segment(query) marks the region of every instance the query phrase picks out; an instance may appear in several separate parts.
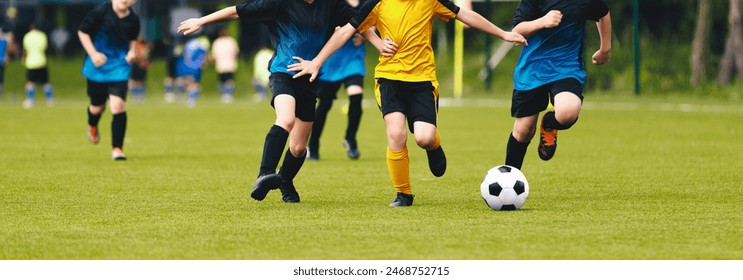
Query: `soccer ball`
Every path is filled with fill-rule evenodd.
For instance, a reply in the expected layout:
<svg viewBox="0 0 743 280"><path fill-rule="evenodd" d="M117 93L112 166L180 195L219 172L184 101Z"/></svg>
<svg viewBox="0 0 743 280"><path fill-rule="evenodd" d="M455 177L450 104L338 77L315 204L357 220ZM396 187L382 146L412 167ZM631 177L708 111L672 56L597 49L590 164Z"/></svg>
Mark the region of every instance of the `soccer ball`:
<svg viewBox="0 0 743 280"><path fill-rule="evenodd" d="M514 167L506 165L500 165L490 169L485 176L481 184L481 194L487 205L494 210L515 210L521 208L527 199L529 192L529 186L525 177L521 171Z"/></svg>

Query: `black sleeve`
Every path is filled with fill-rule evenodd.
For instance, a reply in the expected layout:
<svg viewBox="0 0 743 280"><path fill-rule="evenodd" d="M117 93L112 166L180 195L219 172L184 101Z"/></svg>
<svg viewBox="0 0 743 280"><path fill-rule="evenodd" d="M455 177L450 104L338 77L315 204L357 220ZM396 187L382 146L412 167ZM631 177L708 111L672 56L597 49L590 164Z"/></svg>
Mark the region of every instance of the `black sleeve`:
<svg viewBox="0 0 743 280"><path fill-rule="evenodd" d="M521 0L517 9L516 10L514 17L512 21L512 28L518 25L519 23L527 21L532 21L537 19L543 16L539 4L540 0Z"/></svg>
<svg viewBox="0 0 743 280"><path fill-rule="evenodd" d="M450 10L455 14L458 14L460 10L460 7L453 3L452 1L448 0L438 0L439 2Z"/></svg>
<svg viewBox="0 0 743 280"><path fill-rule="evenodd" d="M93 35L98 32L98 31L103 24L103 21L107 6L111 6L112 5L110 1L105 2L105 3L98 6L88 13L79 26L78 30L89 35Z"/></svg>
<svg viewBox="0 0 743 280"><path fill-rule="evenodd" d="M360 5L355 14L348 22L356 29L360 28L359 27L373 10L380 1L381 0L368 0Z"/></svg>
<svg viewBox="0 0 743 280"><path fill-rule="evenodd" d="M599 20L607 14L609 13L609 9L607 5L601 0L593 0L590 5L589 10L587 17L587 19L594 21L598 21Z"/></svg>
<svg viewBox="0 0 743 280"><path fill-rule="evenodd" d="M131 20L131 24L132 28L127 32L127 39L128 41L137 40L139 35L140 29L140 20L138 16L132 11L131 10L132 15Z"/></svg>
<svg viewBox="0 0 743 280"><path fill-rule="evenodd" d="M336 0L334 6L333 10L331 23L335 26L342 26L348 23L352 17L356 14L356 11L348 4L346 0Z"/></svg>
<svg viewBox="0 0 743 280"><path fill-rule="evenodd" d="M248 24L252 23L270 21L275 20L278 8L283 6L282 5L283 0L250 0L235 7L242 23Z"/></svg>

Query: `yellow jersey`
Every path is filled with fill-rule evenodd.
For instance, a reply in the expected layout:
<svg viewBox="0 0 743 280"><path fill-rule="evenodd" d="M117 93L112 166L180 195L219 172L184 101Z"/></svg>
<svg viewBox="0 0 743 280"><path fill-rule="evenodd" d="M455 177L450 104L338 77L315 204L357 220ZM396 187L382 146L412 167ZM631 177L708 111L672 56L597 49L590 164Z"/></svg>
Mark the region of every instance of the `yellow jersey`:
<svg viewBox="0 0 743 280"><path fill-rule="evenodd" d="M448 0L369 0L364 3L357 14L349 22L361 33L374 26L379 32L381 38L389 37L393 41L398 44L398 52L391 57L379 56L379 62L375 70L375 78L384 78L392 80L415 82L426 81L436 81L436 69L433 49L431 45L433 18L437 17L446 22L455 18L460 8Z"/></svg>

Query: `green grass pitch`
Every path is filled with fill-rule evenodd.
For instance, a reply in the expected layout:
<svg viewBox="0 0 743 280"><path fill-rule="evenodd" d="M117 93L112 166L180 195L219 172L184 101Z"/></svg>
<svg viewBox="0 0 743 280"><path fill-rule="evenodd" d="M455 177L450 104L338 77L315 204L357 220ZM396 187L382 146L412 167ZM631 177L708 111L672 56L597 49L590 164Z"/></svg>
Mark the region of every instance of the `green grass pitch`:
<svg viewBox="0 0 743 280"><path fill-rule="evenodd" d="M549 163L539 160L532 141L523 170L531 186L531 194L522 210L507 212L491 211L479 195L479 182L488 169L503 162L506 137L512 126L507 100L465 99L462 105L440 107L440 129L450 165L444 178L434 178L427 169L425 153L409 140L412 186L417 196L413 208L388 208L395 194L386 170L384 125L371 98L368 94L359 139L362 158L354 162L346 158L342 145L346 117L339 110L345 99L340 99L331 112L321 145L321 162L306 162L296 181L303 202L285 205L276 190L261 203L249 199L249 192L257 173L264 137L275 116L268 104L255 104L243 95L232 105L219 104L216 97L207 96L192 110L181 104L164 104L157 92L146 103L129 103L129 125L124 149L130 160L116 163L110 159L110 114L107 110L101 122L102 142L94 146L87 141L84 98L59 99L56 107L46 108L41 100L33 110L22 110L19 101L0 103L0 259L468 259L743 259L743 125L743 105L691 101L687 103L637 98L588 97L578 125L560 134L558 153Z"/></svg>

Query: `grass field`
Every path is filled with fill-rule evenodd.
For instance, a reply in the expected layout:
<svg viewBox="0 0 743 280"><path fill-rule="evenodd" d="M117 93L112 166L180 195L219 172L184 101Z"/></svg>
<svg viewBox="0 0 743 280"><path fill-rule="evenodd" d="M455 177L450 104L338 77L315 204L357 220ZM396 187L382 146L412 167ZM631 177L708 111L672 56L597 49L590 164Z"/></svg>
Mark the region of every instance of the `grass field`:
<svg viewBox="0 0 743 280"><path fill-rule="evenodd" d="M0 245L0 259L554 259L743 259L743 173L743 104L698 100L674 101L646 98L620 98L603 95L588 96L579 123L571 130L561 133L558 153L549 163L539 160L532 142L523 169L531 186L531 194L522 211L494 212L483 203L479 193L479 183L488 168L503 163L507 134L512 126L507 99L465 99L460 102L441 102L440 129L450 165L445 177L435 179L426 167L425 153L410 142L412 184L417 196L413 208L388 208L394 194L385 165L384 125L368 94L359 139L362 156L357 162L347 159L341 144L346 118L340 113L341 101L333 109L321 143L322 161L306 163L296 181L303 201L297 205L284 204L276 190L262 202L251 201L248 194L258 170L264 136L275 117L268 104L254 104L243 94L234 105L219 104L216 97L208 94L194 109L186 109L184 104L164 104L157 92L144 103L129 103L129 126L124 147L130 160L119 162L110 161L110 115L108 111L101 120L102 144L90 145L85 135L86 117L84 96L57 99L57 106L22 110L19 100L0 100Z"/></svg>

